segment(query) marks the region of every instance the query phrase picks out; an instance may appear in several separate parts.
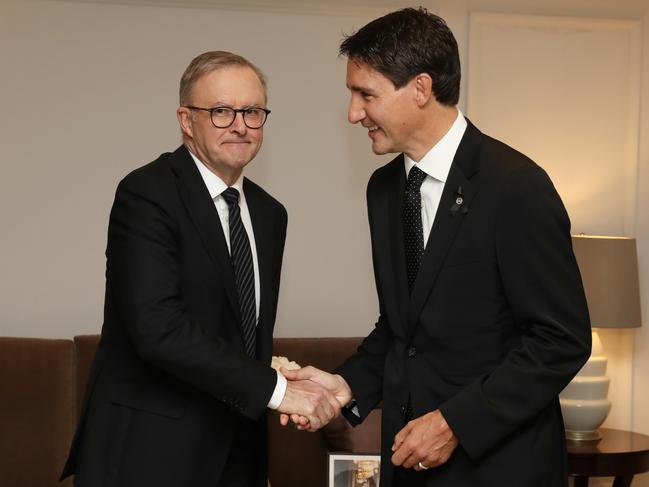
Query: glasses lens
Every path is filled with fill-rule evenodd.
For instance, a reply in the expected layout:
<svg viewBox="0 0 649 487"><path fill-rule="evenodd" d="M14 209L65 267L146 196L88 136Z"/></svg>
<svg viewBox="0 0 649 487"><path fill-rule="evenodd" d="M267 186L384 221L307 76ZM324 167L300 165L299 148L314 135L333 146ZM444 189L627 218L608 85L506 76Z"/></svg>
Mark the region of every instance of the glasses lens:
<svg viewBox="0 0 649 487"><path fill-rule="evenodd" d="M266 113L263 109L257 108L252 108L244 110L243 115L245 124L250 128L259 128L264 125L266 118Z"/></svg>
<svg viewBox="0 0 649 487"><path fill-rule="evenodd" d="M219 107L211 110L211 116L213 124L218 128L225 128L231 125L235 117L236 113L233 109L226 107Z"/></svg>

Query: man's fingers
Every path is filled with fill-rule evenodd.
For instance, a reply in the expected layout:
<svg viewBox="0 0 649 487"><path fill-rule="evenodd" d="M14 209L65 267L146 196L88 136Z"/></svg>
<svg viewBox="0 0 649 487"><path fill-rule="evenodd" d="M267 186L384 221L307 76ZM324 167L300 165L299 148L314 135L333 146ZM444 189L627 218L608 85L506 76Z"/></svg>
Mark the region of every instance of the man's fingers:
<svg viewBox="0 0 649 487"><path fill-rule="evenodd" d="M287 369L284 367L280 367L280 373L289 380L310 380L313 376L313 367L309 366L303 368L295 369Z"/></svg>
<svg viewBox="0 0 649 487"><path fill-rule="evenodd" d="M296 378L296 374L298 369L294 369L290 370L285 368L286 367L280 367L279 371L286 379L291 380L297 380Z"/></svg>
<svg viewBox="0 0 649 487"><path fill-rule="evenodd" d="M397 450L392 457L392 462L394 465L401 466L405 468L417 468L420 461L425 465L429 467L434 465L432 465L426 461L428 455L421 449L421 445L417 445L408 438Z"/></svg>
<svg viewBox="0 0 649 487"><path fill-rule="evenodd" d="M393 464L407 468L412 468L418 471L440 466L447 462L459 442L445 423L436 424L439 417L443 418L438 414L430 413L408 423L395 437L392 460Z"/></svg>
<svg viewBox="0 0 649 487"><path fill-rule="evenodd" d="M308 423L308 419L306 417L298 415L299 414L293 414L291 415L290 416L291 420L296 426L309 424Z"/></svg>
<svg viewBox="0 0 649 487"><path fill-rule="evenodd" d="M316 415L312 416L314 417L309 418L309 425L311 429L317 430L324 426L322 419Z"/></svg>
<svg viewBox="0 0 649 487"><path fill-rule="evenodd" d="M411 442L406 439L401 441L394 451L395 452L392 457L392 463L397 466L402 466L411 454L412 450Z"/></svg>
<svg viewBox="0 0 649 487"><path fill-rule="evenodd" d="M405 468L412 468L416 466L419 461L425 454L422 450L420 429L421 425L421 421L419 418L408 422L396 435L392 449L395 452L392 457L393 464L402 466Z"/></svg>
<svg viewBox="0 0 649 487"><path fill-rule="evenodd" d="M395 435L394 442L392 447L392 451L396 451L402 444L405 440L409 434L412 427L412 421L411 421Z"/></svg>
<svg viewBox="0 0 649 487"><path fill-rule="evenodd" d="M393 465L397 466L401 466L403 463L406 457L406 453L403 448L402 446L401 448L397 449L393 455L391 459Z"/></svg>
<svg viewBox="0 0 649 487"><path fill-rule="evenodd" d="M424 460L423 465L429 466L425 462L426 454L422 452L418 451L414 448L413 448L407 457L402 463L403 468L413 468L418 465L418 462Z"/></svg>

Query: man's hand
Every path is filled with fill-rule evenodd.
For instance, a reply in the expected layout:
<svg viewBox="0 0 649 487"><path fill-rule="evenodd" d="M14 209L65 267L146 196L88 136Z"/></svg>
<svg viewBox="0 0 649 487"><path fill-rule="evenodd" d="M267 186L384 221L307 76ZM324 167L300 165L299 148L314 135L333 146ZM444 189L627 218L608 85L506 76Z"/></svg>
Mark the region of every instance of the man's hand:
<svg viewBox="0 0 649 487"><path fill-rule="evenodd" d="M303 368L290 370L281 367L280 372L287 378L289 385L293 381L311 381L316 383L330 391L334 396L338 404L338 413L340 408L345 406L352 400L352 392L346 381L339 375L331 374L311 366L308 366ZM307 417L295 414L291 414L291 419L296 425L298 429L311 431L313 426ZM288 424L289 416L283 413L280 417L280 423L284 425Z"/></svg>
<svg viewBox="0 0 649 487"><path fill-rule="evenodd" d="M309 431L315 431L328 423L332 419L340 413L340 406L337 400L330 391L318 383L306 380L289 380L284 397L278 409L279 413L283 413L280 420L284 426L288 421L288 414L300 429L305 429Z"/></svg>
<svg viewBox="0 0 649 487"><path fill-rule="evenodd" d="M341 408L345 406L352 400L352 392L346 381L339 375L331 374L311 366L308 366L298 369L289 370L282 367L280 371L289 381L302 380L309 380L317 383L329 390L335 396Z"/></svg>
<svg viewBox="0 0 649 487"><path fill-rule="evenodd" d="M392 463L397 466L402 466L406 468L413 468L418 471L432 467L437 467L447 462L459 442L439 410L436 410L411 421L396 435L392 449L394 453L392 457Z"/></svg>

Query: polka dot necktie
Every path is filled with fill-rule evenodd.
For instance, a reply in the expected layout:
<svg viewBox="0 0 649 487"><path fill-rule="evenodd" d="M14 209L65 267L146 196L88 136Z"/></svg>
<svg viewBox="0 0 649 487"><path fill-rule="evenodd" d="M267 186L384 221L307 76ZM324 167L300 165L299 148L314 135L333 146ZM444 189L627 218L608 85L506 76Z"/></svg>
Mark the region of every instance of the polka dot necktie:
<svg viewBox="0 0 649 487"><path fill-rule="evenodd" d="M241 319L242 333L247 354L253 358L256 354L255 340L256 326L256 311L255 292L254 269L250 242L241 218L239 203L239 193L237 189L229 187L221 193L229 207L229 220L231 259L233 265L238 293L241 312Z"/></svg>
<svg viewBox="0 0 649 487"><path fill-rule="evenodd" d="M409 292L411 293L423 258L424 248L423 230L421 212L421 199L420 188L427 175L416 166L413 166L410 170L406 184L404 196L403 217L404 243L405 248L407 276Z"/></svg>

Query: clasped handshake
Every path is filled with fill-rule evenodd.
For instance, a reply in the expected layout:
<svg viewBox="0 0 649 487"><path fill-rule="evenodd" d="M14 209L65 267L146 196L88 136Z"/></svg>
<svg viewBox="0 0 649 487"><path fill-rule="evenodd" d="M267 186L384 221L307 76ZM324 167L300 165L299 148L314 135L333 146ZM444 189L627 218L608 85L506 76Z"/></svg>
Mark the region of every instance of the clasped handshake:
<svg viewBox="0 0 649 487"><path fill-rule="evenodd" d="M284 398L277 410L281 413L280 421L285 427L291 420L298 429L313 432L323 427L339 414L342 407L346 406L352 399L351 390L346 381L339 375L334 375L311 366L293 370L281 366L280 371L288 381L287 387Z"/></svg>

